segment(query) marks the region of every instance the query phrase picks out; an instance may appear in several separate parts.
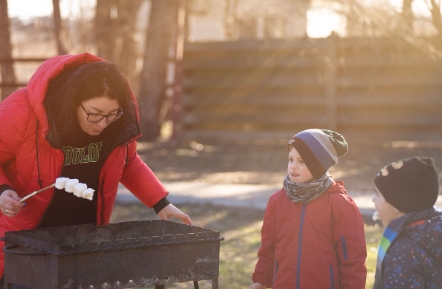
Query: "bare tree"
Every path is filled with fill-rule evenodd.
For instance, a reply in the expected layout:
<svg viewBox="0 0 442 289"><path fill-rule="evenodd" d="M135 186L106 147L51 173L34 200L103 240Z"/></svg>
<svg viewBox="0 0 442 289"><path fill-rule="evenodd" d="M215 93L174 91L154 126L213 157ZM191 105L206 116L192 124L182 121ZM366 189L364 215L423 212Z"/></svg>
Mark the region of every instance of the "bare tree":
<svg viewBox="0 0 442 289"><path fill-rule="evenodd" d="M3 85L7 84L11 84L15 83L15 75L12 60L12 48L10 38L10 26L9 21L7 0L0 0L0 58L3 61L0 63L1 67L1 79ZM1 100L5 99L8 95L14 91L14 86L2 86L2 91Z"/></svg>
<svg viewBox="0 0 442 289"><path fill-rule="evenodd" d="M439 3L434 0L426 0L427 4L428 8L429 7L432 17L432 21L434 26L437 30L439 34L440 37L442 37L442 21L441 12L440 1Z"/></svg>
<svg viewBox="0 0 442 289"><path fill-rule="evenodd" d="M169 49L172 37L176 29L178 18L179 1L175 0L162 0L160 1L152 1L149 24L146 36L146 45L144 53L144 59L139 98L139 105L141 122L140 123L143 136L143 140L154 140L160 135L160 125L159 120L161 107L164 100L166 83L165 84Z"/></svg>
<svg viewBox="0 0 442 289"><path fill-rule="evenodd" d="M53 6L53 11L54 31L54 36L56 41L57 47L57 52L59 55L67 53L62 40L62 22L60 10L60 0L52 0Z"/></svg>
<svg viewBox="0 0 442 289"><path fill-rule="evenodd" d="M143 0L120 1L122 0L98 0L96 4L95 25L95 40L97 48L97 54L109 61L117 63L122 72L129 80L132 84L137 81L138 72L135 68L139 53L136 38L136 17L141 4Z"/></svg>
<svg viewBox="0 0 442 289"><path fill-rule="evenodd" d="M398 12L396 7L388 0L376 2L372 1L368 2L359 0L337 0L329 3L329 8L333 6L335 12L347 18L347 33L351 36L361 36L377 38L377 37L384 36L401 41L423 52L430 58L434 60L442 60L442 23L440 7L438 3L434 0L426 0L427 6L431 12L431 17L426 19L422 17L419 19L420 23L426 24L427 33L424 36L414 33L414 22L417 18L413 15L412 4L413 0L402 0L402 10ZM436 61L435 64L439 65L441 61Z"/></svg>
<svg viewBox="0 0 442 289"><path fill-rule="evenodd" d="M115 50L115 60L122 72L129 80L134 87L138 87L139 73L135 68L136 67L136 63L140 54L138 47L138 42L136 38L137 31L136 28L136 17L141 4L143 0L133 0L129 1L117 1L118 16L117 21L118 44Z"/></svg>
<svg viewBox="0 0 442 289"><path fill-rule="evenodd" d="M113 20L116 16L115 0L97 0L96 3L94 26L95 43L97 48L97 52L98 56L102 57L110 61L115 62L114 57L114 52L116 45L116 39L115 35L116 25L115 21Z"/></svg>

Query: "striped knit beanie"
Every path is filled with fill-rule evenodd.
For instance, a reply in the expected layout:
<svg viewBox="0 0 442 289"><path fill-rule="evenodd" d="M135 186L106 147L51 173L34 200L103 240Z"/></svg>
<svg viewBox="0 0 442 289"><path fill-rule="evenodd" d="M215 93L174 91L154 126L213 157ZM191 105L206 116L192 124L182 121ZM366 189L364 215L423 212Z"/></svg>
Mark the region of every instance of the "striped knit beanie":
<svg viewBox="0 0 442 289"><path fill-rule="evenodd" d="M347 143L342 135L333 131L325 129L310 129L299 132L288 142L288 150L290 151L292 146L296 149L315 179L317 179L327 172L330 167L338 163L338 156L344 155L348 151L348 147Z"/></svg>

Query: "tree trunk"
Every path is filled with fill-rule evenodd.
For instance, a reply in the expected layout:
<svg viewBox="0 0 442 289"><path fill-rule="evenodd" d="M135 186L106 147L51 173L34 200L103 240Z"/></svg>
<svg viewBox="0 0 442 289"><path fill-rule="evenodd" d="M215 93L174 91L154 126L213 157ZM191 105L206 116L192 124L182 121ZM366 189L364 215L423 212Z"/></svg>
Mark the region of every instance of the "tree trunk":
<svg viewBox="0 0 442 289"><path fill-rule="evenodd" d="M438 3L434 0L430 0L431 4L430 11L432 15L432 21L435 27L438 31L439 36L442 35L442 20L440 7Z"/></svg>
<svg viewBox="0 0 442 289"><path fill-rule="evenodd" d="M15 86L11 86L15 83L15 76L12 59L12 48L10 38L10 27L8 13L8 9L7 0L0 0L0 55L0 59L8 59L12 61L3 61L0 63L1 69L1 78L2 84L12 84L9 86L1 86L1 100L5 99L7 96L15 90Z"/></svg>
<svg viewBox="0 0 442 289"><path fill-rule="evenodd" d="M117 62L120 69L129 81L134 89L138 87L139 77L139 72L135 69L137 60L139 55L139 50L137 46L137 41L135 37L136 32L136 15L142 2L141 0L132 0L130 1L118 1L118 26L117 24L118 41L119 45L115 52ZM136 76L138 76L136 80Z"/></svg>
<svg viewBox="0 0 442 289"><path fill-rule="evenodd" d="M139 105L141 122L140 123L143 136L142 140L149 141L155 140L160 135L160 124L159 122L160 110L164 100L165 92L166 69L169 57L168 57L172 36L175 34L178 18L179 1L173 0L163 0L161 1L152 1L150 20L146 37L146 45L144 53L144 59L139 98Z"/></svg>
<svg viewBox="0 0 442 289"><path fill-rule="evenodd" d="M116 45L115 20L116 15L111 15L117 11L114 0L96 0L96 9L94 23L94 30L95 42L97 49L97 55L109 61L115 62L115 49Z"/></svg>
<svg viewBox="0 0 442 289"><path fill-rule="evenodd" d="M60 11L60 0L52 0L53 4L53 11L54 31L54 36L56 41L57 49L57 53L60 55L65 54L67 53L62 41L62 21Z"/></svg>
<svg viewBox="0 0 442 289"><path fill-rule="evenodd" d="M123 74L129 81L133 87L136 87L139 80L134 78L139 74L135 68L139 54L135 37L136 31L136 15L143 0L132 0L128 1L114 0L97 0L96 5L96 10L94 27L95 33L95 42L97 49L97 55L117 64Z"/></svg>
<svg viewBox="0 0 442 289"><path fill-rule="evenodd" d="M405 30L408 32L412 32L413 30L413 21L414 15L413 17L412 4L413 0L403 0L403 6L401 15Z"/></svg>

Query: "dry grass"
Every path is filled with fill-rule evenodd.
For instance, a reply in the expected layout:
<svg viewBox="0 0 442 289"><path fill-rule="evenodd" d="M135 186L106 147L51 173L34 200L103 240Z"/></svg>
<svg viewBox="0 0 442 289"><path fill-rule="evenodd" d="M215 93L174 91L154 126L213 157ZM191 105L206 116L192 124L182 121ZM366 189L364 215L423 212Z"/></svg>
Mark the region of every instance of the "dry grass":
<svg viewBox="0 0 442 289"><path fill-rule="evenodd" d="M238 144L234 143L220 144L199 143L192 141L173 148L169 147L167 143L138 143L138 152L143 159L163 182L186 181L201 181L211 183L255 184L280 185L287 171L287 158L286 143L278 144ZM414 156L425 156L434 158L440 172L440 178L442 184L442 155L440 151L442 142L389 142L373 145L358 142L354 143L349 141L350 147L348 153L339 158L339 164L330 168L330 172L335 179L344 181L348 191L373 191L373 178L380 169L387 164L397 160Z"/></svg>

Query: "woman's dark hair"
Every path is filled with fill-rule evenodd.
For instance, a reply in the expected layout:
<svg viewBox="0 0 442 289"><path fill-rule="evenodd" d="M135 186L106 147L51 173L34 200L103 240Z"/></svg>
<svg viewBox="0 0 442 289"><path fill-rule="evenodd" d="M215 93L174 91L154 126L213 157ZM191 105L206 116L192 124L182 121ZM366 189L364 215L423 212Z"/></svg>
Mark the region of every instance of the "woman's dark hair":
<svg viewBox="0 0 442 289"><path fill-rule="evenodd" d="M77 109L82 102L92 98L104 96L113 99L117 100L120 106L123 110L123 115L119 120L109 126L115 129L124 129L136 115L136 111L135 104L131 96L131 91L128 84L115 64L108 62L95 62L82 65L79 67L66 70L54 79L50 83L45 101L45 105L51 127L56 130L58 134L63 135L69 134L74 123L78 121L76 113Z"/></svg>
<svg viewBox="0 0 442 289"><path fill-rule="evenodd" d="M86 64L77 69L69 79L66 84L67 91L65 93L65 97L73 102L72 105L78 107L82 102L95 97L105 96L109 98L118 100L119 103L122 107L126 102L130 101L130 91L127 83L122 76L121 73L115 65L109 62L95 62Z"/></svg>

